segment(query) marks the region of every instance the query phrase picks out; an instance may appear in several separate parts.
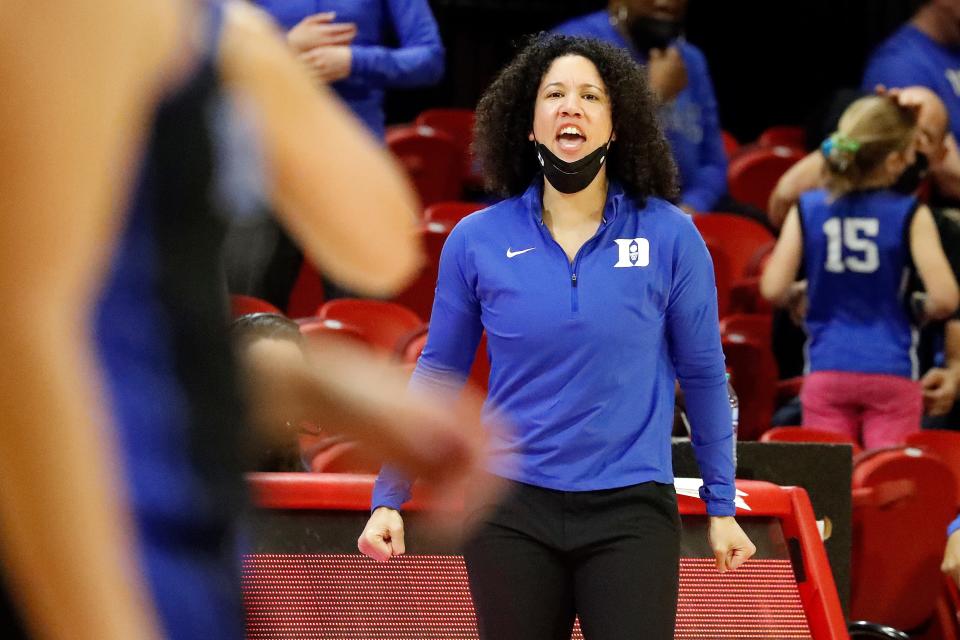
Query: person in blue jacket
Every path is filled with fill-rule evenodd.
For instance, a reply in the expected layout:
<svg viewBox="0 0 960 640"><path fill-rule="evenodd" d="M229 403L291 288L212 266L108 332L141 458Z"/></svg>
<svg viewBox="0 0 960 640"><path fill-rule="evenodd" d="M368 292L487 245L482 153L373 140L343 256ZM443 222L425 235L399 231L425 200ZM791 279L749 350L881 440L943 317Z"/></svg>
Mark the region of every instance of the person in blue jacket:
<svg viewBox="0 0 960 640"><path fill-rule="evenodd" d="M661 122L679 171L681 192L680 207L691 213L712 211L726 192L727 159L722 140L716 101L706 59L701 51L682 37L683 20L686 12L686 0L610 0L608 8L573 19L554 28L557 33L597 38L628 50L635 60L647 68L649 83L659 101Z"/></svg>
<svg viewBox="0 0 960 640"><path fill-rule="evenodd" d="M862 79L862 89L872 93L877 85L888 87L926 86L937 94L947 109L954 139L960 137L960 4L955 0L928 0L919 8L910 21L895 32L874 51L868 61Z"/></svg>
<svg viewBox="0 0 960 640"><path fill-rule="evenodd" d="M690 217L667 201L676 194L676 170L657 122L654 99L643 72L625 51L600 41L559 35L537 35L497 77L478 105L475 144L489 187L508 199L462 220L452 231L442 253L428 340L410 385L419 394L467 377L481 333L486 330L491 367L485 415L512 422L514 430L490 433L490 472L511 486L504 503L494 506L467 495L468 522L480 526L465 545L464 553L482 638L568 638L577 614L586 638L673 638L677 602L680 524L670 460L675 379L680 379L693 429L692 442L704 480L701 492L710 520L710 538L719 571L736 568L756 550L735 520L733 435L718 325L716 292L709 254ZM371 517L357 544L364 553L381 561L405 552L404 529L399 510L409 496L410 480L386 466L375 484Z"/></svg>
<svg viewBox="0 0 960 640"><path fill-rule="evenodd" d="M445 53L436 22L427 0L255 0L257 4L267 10L287 33L288 44L319 82L329 83L378 139L384 136L384 97L386 89L428 86L437 83L443 75ZM385 45L385 38L392 33L399 45L395 48Z"/></svg>

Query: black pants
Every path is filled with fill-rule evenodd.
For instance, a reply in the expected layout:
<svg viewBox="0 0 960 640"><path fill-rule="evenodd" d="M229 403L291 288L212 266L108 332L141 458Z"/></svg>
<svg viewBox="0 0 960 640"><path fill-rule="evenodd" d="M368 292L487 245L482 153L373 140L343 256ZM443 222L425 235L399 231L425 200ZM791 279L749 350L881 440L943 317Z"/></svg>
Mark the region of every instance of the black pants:
<svg viewBox="0 0 960 640"><path fill-rule="evenodd" d="M650 482L618 489L583 492L556 491L513 482L508 497L491 512L482 510L483 505L468 506L483 522L463 549L476 612L482 640L569 640L576 614L586 640L673 640L679 580L680 523L674 486Z"/></svg>

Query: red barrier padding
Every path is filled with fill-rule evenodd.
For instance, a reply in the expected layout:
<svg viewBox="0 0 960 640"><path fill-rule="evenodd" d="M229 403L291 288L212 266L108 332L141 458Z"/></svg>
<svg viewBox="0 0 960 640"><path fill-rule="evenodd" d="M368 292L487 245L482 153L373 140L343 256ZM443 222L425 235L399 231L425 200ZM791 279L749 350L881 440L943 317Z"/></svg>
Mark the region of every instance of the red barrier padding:
<svg viewBox="0 0 960 640"><path fill-rule="evenodd" d="M313 554L309 555L250 555L244 559L244 582L249 638L373 640L416 638L476 638L475 620L460 556L401 556L381 565L359 555ZM676 639L712 638L717 640L758 638L837 640L848 638L844 617L809 499L802 488L777 486L766 482L739 480L736 487L743 494L737 518L776 517L787 540L796 540L803 575L797 577L790 559L754 559L732 573L718 574L710 558L681 558L681 585ZM256 505L268 509L366 511L369 507L374 475L257 473L248 476ZM682 516L706 515L701 499L679 494L677 499ZM429 506L420 488L414 487L414 499L406 510L419 510Z"/></svg>

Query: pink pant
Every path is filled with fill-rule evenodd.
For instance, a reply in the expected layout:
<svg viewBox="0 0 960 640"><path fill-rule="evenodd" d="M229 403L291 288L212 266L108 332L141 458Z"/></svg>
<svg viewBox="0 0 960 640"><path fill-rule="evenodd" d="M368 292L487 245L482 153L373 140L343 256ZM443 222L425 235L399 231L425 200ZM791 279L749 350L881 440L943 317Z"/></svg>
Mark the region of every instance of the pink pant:
<svg viewBox="0 0 960 640"><path fill-rule="evenodd" d="M865 449L902 445L906 435L920 430L923 407L921 387L918 382L899 376L830 371L812 373L805 377L800 397L803 411L803 426L847 435L860 442Z"/></svg>

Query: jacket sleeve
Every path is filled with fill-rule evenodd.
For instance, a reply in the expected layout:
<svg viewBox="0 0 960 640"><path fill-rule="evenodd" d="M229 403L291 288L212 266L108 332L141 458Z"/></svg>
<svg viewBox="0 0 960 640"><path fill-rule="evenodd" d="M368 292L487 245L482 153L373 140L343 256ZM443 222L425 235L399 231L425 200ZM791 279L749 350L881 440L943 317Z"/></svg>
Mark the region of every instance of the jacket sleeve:
<svg viewBox="0 0 960 640"><path fill-rule="evenodd" d="M735 515L734 501L735 495L733 450L734 442L724 360L719 329L715 280L711 260L704 242L690 219L685 217L681 222L674 254L673 277L667 308L667 336L670 352L681 387L685 395L687 414L691 422L693 450L704 482L699 494L706 503L708 515L719 516Z"/></svg>
<svg viewBox="0 0 960 640"><path fill-rule="evenodd" d="M696 98L701 110L702 139L698 149L698 166L692 180L684 186L680 201L701 212L711 211L718 201L727 191L727 158L723 143L716 99L705 58L697 51L691 58L691 70L696 86Z"/></svg>
<svg viewBox="0 0 960 640"><path fill-rule="evenodd" d="M400 45L396 48L374 45L353 45L351 77L363 80L366 85L378 88L406 88L436 84L443 76L445 51L439 35L438 27L427 0L387 0L386 5Z"/></svg>
<svg viewBox="0 0 960 640"><path fill-rule="evenodd" d="M453 392L462 387L470 371L483 328L480 317L480 305L476 293L476 274L468 255L463 223L453 229L441 252L437 287L431 317L427 342L411 379L409 392L429 397L439 390ZM385 506L398 510L410 497L411 479L391 465L384 465L375 483L371 508Z"/></svg>

